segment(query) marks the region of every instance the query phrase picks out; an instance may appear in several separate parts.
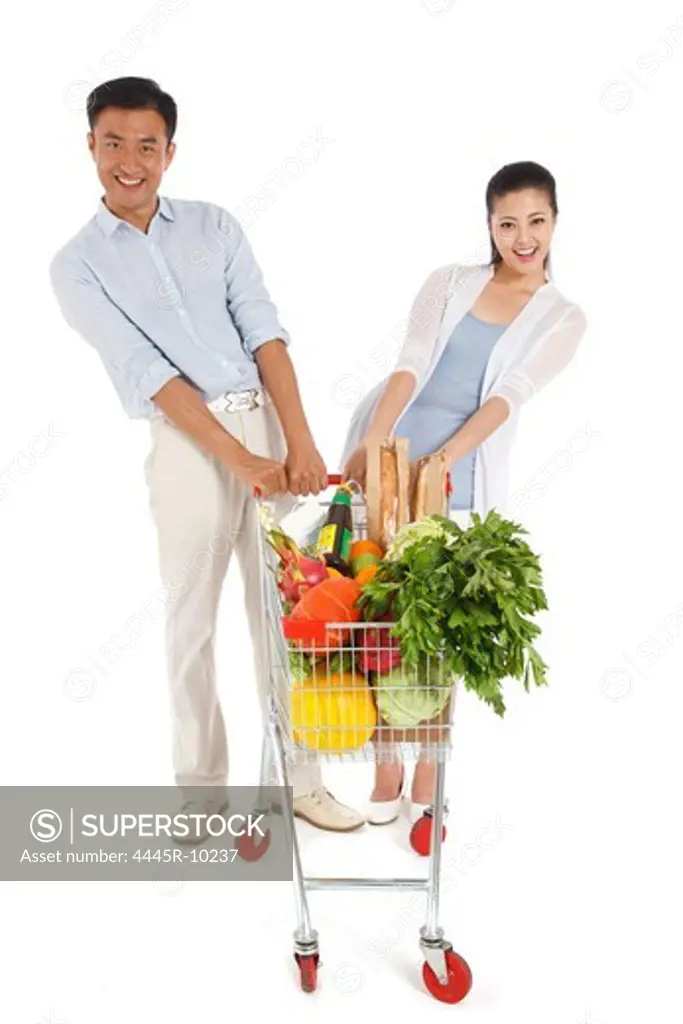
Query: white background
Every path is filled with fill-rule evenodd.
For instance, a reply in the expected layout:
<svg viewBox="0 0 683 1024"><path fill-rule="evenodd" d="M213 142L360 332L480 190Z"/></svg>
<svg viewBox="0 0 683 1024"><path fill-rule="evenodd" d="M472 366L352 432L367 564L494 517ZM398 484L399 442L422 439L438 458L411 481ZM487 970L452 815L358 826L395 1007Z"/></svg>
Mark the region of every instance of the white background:
<svg viewBox="0 0 683 1024"><path fill-rule="evenodd" d="M324 966L317 995L300 994L291 961L292 901L289 886L241 887L189 883L172 897L148 885L2 885L0 1020L13 1024L136 1024L217 1021L262 1011L291 1017L451 1013L480 1024L615 1024L679 1018L680 1010L680 742L683 609L680 527L680 146L683 22L681 5L655 0L628 14L624 5L452 0L181 2L94 4L66 0L51 6L22 5L12 16L3 55L3 371L0 377L0 520L3 614L0 780L4 784L133 784L171 782L160 585L142 466L149 444L146 424L127 421L96 355L62 323L46 277L49 258L93 213L101 191L86 146L85 94L100 80L125 74L154 76L179 102L178 153L163 187L167 195L217 201L241 216L287 327L311 423L330 469L335 469L350 408L377 375L368 354L388 339L429 270L447 261L487 256L483 190L503 162L534 158L556 174L561 217L552 254L556 285L588 314L589 329L576 362L525 413L512 462L518 513L543 561L551 610L543 619L542 653L551 666L550 687L529 696L510 686L504 722L468 694L459 699L448 787L452 810L444 870L446 934L473 967L475 987L460 1008L443 1009L420 989L417 915L402 894L312 895ZM255 781L260 733L236 568L223 595L218 661L236 783ZM416 871L403 824L377 833L332 838L301 829L309 873ZM325 777L337 795L360 806L369 791L371 768L330 766ZM277 199L254 216L249 197L269 181ZM45 457L28 456L42 430L54 438ZM497 821L507 826L493 845L484 828ZM112 641L126 647L118 661L101 653Z"/></svg>

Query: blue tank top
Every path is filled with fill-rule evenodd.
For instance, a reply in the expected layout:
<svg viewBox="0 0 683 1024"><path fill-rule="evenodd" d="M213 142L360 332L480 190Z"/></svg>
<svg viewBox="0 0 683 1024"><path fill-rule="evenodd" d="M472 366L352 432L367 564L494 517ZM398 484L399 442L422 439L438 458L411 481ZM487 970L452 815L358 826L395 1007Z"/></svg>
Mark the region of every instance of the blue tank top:
<svg viewBox="0 0 683 1024"><path fill-rule="evenodd" d="M454 434L479 407L484 376L489 357L497 341L508 326L487 323L467 313L454 329L428 382L397 424L395 434L409 439L411 462L424 455L434 453ZM450 466L452 488L449 508L470 510L473 506L475 450Z"/></svg>

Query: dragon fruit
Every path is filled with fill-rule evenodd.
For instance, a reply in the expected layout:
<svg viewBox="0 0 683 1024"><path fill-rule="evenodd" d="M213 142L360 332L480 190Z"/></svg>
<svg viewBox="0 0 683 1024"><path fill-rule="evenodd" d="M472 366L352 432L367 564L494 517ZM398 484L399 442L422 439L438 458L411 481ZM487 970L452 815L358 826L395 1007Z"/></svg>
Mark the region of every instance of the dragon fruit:
<svg viewBox="0 0 683 1024"><path fill-rule="evenodd" d="M328 577L327 565L323 560L304 553L294 540L279 528L270 512L262 509L261 515L267 542L279 557L280 562L276 572L277 583L289 613L305 593Z"/></svg>
<svg viewBox="0 0 683 1024"><path fill-rule="evenodd" d="M303 594L328 577L327 566L323 561L303 555L298 558L292 557L278 573L278 584L285 601L293 605L299 601Z"/></svg>

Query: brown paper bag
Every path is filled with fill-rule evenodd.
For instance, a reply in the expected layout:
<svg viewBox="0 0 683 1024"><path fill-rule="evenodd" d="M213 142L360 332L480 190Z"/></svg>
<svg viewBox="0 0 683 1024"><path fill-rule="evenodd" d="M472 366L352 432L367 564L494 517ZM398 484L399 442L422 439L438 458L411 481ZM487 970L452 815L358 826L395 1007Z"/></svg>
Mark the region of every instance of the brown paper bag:
<svg viewBox="0 0 683 1024"><path fill-rule="evenodd" d="M446 456L442 452L433 455L425 456L418 461L411 496L410 521L416 522L429 515L439 515L446 516L448 511L447 481L448 467Z"/></svg>
<svg viewBox="0 0 683 1024"><path fill-rule="evenodd" d="M366 493L367 521L367 536L385 550L390 546L399 528L409 521L410 510L409 501L409 439L391 437L384 441L366 444L367 460Z"/></svg>

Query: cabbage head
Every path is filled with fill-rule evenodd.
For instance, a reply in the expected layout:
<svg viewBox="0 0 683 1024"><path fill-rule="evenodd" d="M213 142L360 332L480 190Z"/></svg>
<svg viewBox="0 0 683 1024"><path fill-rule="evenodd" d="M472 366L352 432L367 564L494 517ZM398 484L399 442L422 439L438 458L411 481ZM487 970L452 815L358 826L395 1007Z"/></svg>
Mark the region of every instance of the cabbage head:
<svg viewBox="0 0 683 1024"><path fill-rule="evenodd" d="M388 674L377 677L374 684L377 705L380 716L389 725L396 728L412 728L431 720L441 713L447 704L452 684L451 675L440 662L423 659L415 666L399 665Z"/></svg>
<svg viewBox="0 0 683 1024"><path fill-rule="evenodd" d="M405 551L410 547L415 544L430 540L437 540L441 542L447 547L452 545L455 539L449 529L444 526L443 517L429 516L415 522L404 524L397 532L385 555L385 561L395 561L401 558Z"/></svg>

